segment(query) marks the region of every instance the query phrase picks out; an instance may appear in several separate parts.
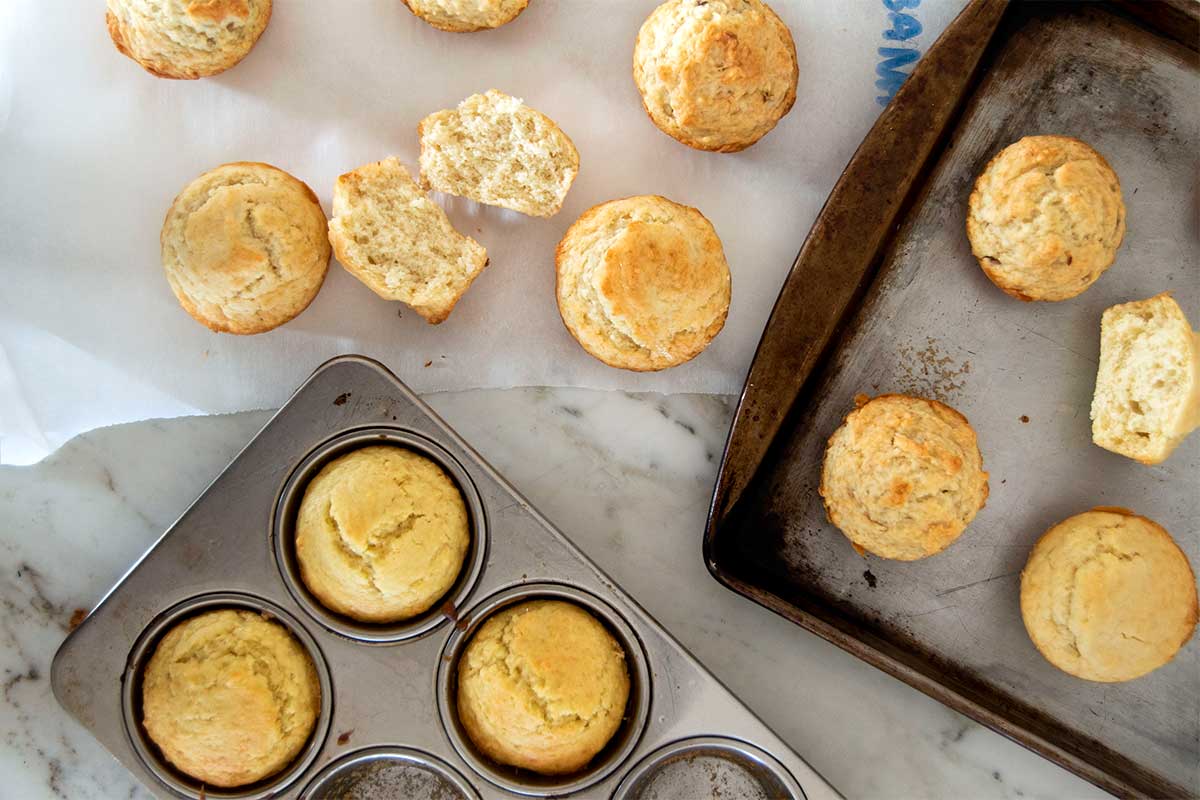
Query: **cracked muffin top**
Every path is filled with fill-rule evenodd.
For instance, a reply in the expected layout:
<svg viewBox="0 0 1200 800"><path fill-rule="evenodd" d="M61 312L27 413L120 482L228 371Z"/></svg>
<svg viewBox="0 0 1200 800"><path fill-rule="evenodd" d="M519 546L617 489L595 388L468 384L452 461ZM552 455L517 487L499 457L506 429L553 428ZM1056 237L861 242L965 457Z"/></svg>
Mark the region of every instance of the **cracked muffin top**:
<svg viewBox="0 0 1200 800"><path fill-rule="evenodd" d="M904 395L888 394L869 399L863 394L855 398L856 407L828 440L819 489L829 520L841 530L860 553L868 552L886 558L909 561L924 558L942 551L959 537L984 505L990 489L974 431L964 416L938 401Z"/></svg>
<svg viewBox="0 0 1200 800"><path fill-rule="evenodd" d="M986 276L1005 293L1025 301L1058 301L1073 298L1087 289L1110 267L1124 236L1126 212L1117 175L1099 153L1082 141L1064 136L1028 136L1010 145L993 158L978 178L968 203L967 231L972 250Z"/></svg>
<svg viewBox="0 0 1200 800"><path fill-rule="evenodd" d="M580 770L603 749L622 723L630 688L624 650L604 626L586 610L570 602L555 600L533 600L499 611L488 618L467 645L458 668L457 714L472 742L491 760L548 775L568 774Z"/></svg>
<svg viewBox="0 0 1200 800"><path fill-rule="evenodd" d="M180 193L167 213L160 236L162 263L171 287L185 311L213 331L240 334L264 333L299 315L315 297L324 280L331 255L324 213L316 196L306 184L278 168L262 163L239 162L222 165L199 176Z"/></svg>
<svg viewBox="0 0 1200 800"><path fill-rule="evenodd" d="M1191 636L1197 621L1197 595L1195 578L1186 557L1166 530L1149 519L1120 508L1098 508L1070 517L1051 528L1036 544L1021 575L1020 605L1025 626L1036 648L1055 666L1072 675L1092 681L1117 682L1138 678L1168 663Z"/></svg>
<svg viewBox="0 0 1200 800"><path fill-rule="evenodd" d="M296 520L296 553L303 582L322 604L333 611L363 622L388 623L408 619L429 609L452 587L461 569L471 536L467 509L457 485L435 462L410 450L390 445L376 445L355 450L326 464L307 486Z"/></svg>
<svg viewBox="0 0 1200 800"><path fill-rule="evenodd" d="M283 626L251 611L224 609L199 614L174 626L160 641L143 673L143 727L171 764L211 787L241 787L268 777L287 767L302 749L316 723L322 694L311 656Z"/></svg>
<svg viewBox="0 0 1200 800"><path fill-rule="evenodd" d="M117 49L157 77L173 79L194 79L215 75L237 64L250 52L267 26L272 12L272 0L117 0L107 0L106 24L111 38Z"/></svg>
<svg viewBox="0 0 1200 800"><path fill-rule="evenodd" d="M788 28L770 6L760 0L668 0L655 9L641 26L634 46L633 75L648 116L659 129L691 148L732 153L747 148L763 137L791 110L796 98L798 63L794 41Z"/></svg>

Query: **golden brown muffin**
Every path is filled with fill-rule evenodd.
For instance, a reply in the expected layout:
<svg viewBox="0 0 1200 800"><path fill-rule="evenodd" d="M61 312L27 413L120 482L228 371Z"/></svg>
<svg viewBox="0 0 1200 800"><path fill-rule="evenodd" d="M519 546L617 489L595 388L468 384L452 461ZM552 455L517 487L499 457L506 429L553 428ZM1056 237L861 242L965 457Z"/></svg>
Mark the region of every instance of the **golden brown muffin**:
<svg viewBox="0 0 1200 800"><path fill-rule="evenodd" d="M239 162L222 165L199 176L180 193L166 215L160 237L163 267L176 298L191 316L214 331L252 335L270 330L299 315L313 301L325 278L331 254L325 216L316 196L307 185L278 168L262 163Z"/></svg>
<svg viewBox="0 0 1200 800"><path fill-rule="evenodd" d="M558 307L565 326L587 352L610 366L639 371L658 370L686 362L700 353L723 328L731 297L730 273L720 241L710 222L697 210L658 196L638 196L603 203L585 212L568 230L556 249Z"/></svg>
<svg viewBox="0 0 1200 800"><path fill-rule="evenodd" d="M1062 136L1028 136L1011 145L995 156L978 178L969 200L967 231L972 250L985 274L998 287L1017 299L1055 301L1068 299L1082 293L1112 264L1125 232L1125 209L1117 176L1101 155L1082 141Z"/></svg>
<svg viewBox="0 0 1200 800"><path fill-rule="evenodd" d="M668 0L653 11L640 29L634 49L633 72L647 114L658 128L686 145L703 150L733 152L747 148L768 133L795 103L798 69L794 43L789 29L769 6L759 0Z"/></svg>
<svg viewBox="0 0 1200 800"><path fill-rule="evenodd" d="M272 0L107 0L106 22L110 36L117 49L157 77L179 79L195 79L217 74L235 65L249 53L268 24L272 10Z"/></svg>
<svg viewBox="0 0 1200 800"><path fill-rule="evenodd" d="M1025 626L1035 646L1054 666L1072 675L1097 682L1120 682L1140 677L1166 664L1192 635L1198 616L1195 578L1186 557L1165 529L1151 520L1124 509L1102 507L1070 517L1047 531L1034 547L1021 576L1020 604Z"/></svg>
<svg viewBox="0 0 1200 800"><path fill-rule="evenodd" d="M175 625L158 644L143 673L143 726L168 761L185 773L212 787L238 787L270 777L288 766L301 751L313 729L319 713L321 694L316 670L309 654L284 627L250 611L228 609L206 612Z"/></svg>
<svg viewBox="0 0 1200 800"><path fill-rule="evenodd" d="M434 27L447 32L471 32L500 27L516 18L527 7L529 0L402 0L412 13Z"/></svg>
<svg viewBox="0 0 1200 800"><path fill-rule="evenodd" d="M465 503L455 482L433 460L392 444L359 448L326 464L307 486L296 520L296 553L305 586L329 609L361 621L383 623L404 620L426 611L452 587L460 571L470 542L470 525Z"/></svg>
<svg viewBox="0 0 1200 800"><path fill-rule="evenodd" d="M917 560L940 552L959 537L985 503L988 493L988 480L977 445L975 433L964 416L938 401L889 393L869 400L864 395L855 399L858 405L829 439L824 459L820 491L830 521L850 539L856 550L898 560Z"/></svg>
<svg viewBox="0 0 1200 800"><path fill-rule="evenodd" d="M458 667L457 711L469 738L486 756L500 763L525 768L546 775L568 774L582 769L604 747L621 725L630 689L624 650L601 623L575 603L553 600L534 600L504 609L488 618L467 645Z"/></svg>

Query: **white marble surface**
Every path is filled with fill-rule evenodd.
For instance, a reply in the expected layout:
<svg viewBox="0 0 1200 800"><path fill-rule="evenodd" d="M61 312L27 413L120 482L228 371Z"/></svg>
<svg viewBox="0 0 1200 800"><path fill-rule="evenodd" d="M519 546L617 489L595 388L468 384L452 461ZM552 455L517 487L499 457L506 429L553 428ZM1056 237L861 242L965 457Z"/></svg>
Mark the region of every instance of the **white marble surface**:
<svg viewBox="0 0 1200 800"><path fill-rule="evenodd" d="M700 539L708 499L731 410L730 401L718 397L637 395L579 390L520 389L432 395L429 402L489 460L821 773L849 798L1078 798L1103 796L1097 789L724 588L708 575L701 560ZM47 680L51 657L68 629L75 609L89 609L265 422L266 411L146 422L103 429L81 436L37 466L0 468L0 766L2 799L148 797L131 775L55 704Z"/></svg>

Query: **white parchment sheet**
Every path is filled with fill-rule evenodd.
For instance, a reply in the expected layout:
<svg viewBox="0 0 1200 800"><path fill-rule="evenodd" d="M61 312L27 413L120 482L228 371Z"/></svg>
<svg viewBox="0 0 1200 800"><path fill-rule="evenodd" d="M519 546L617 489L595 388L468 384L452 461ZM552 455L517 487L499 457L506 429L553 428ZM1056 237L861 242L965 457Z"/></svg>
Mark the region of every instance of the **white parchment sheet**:
<svg viewBox="0 0 1200 800"><path fill-rule="evenodd" d="M694 152L658 131L644 115L631 74L633 39L657 0L534 0L518 20L497 30L470 34L439 33L410 14L399 0L276 0L271 24L246 60L221 76L195 81L157 80L115 51L105 30L103 0L3 0L0 4L0 165L7 201L0 232L0 463L36 461L71 435L97 426L141 418L278 406L320 362L339 353L358 352L380 359L419 392L519 385L565 385L668 392L737 392L783 277L832 184L881 109L880 72L905 72L963 6L965 0L772 0L793 33L800 61L796 107L765 140L741 154ZM401 305L379 299L334 262L319 297L298 319L270 333L248 337L212 334L181 311L161 271L158 238L163 215L177 192L202 171L232 160L266 161L311 184L327 212L336 175L394 153L415 171L418 143L414 127L423 116L490 87L516 95L557 121L581 151L581 171L561 213L546 221L439 195L456 226L485 245L492 262L445 323L431 327ZM564 230L587 208L609 199L652 192L698 208L712 221L725 246L733 277L733 301L726 328L705 353L687 365L652 375L609 369L583 352L564 329L555 306L553 251Z"/></svg>

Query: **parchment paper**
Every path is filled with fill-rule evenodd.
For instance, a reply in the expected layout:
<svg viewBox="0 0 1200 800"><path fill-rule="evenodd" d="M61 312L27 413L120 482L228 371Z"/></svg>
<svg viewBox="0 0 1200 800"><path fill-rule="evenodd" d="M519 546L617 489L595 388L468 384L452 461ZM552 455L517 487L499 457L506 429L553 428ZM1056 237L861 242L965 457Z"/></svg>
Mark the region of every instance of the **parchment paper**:
<svg viewBox="0 0 1200 800"><path fill-rule="evenodd" d="M498 30L471 34L439 33L411 15L399 0L277 0L269 28L244 62L216 78L182 82L155 79L115 51L103 25L104 4L98 0L6 0L0 4L0 165L8 202L0 227L0 463L29 463L83 429L140 418L275 407L324 359L348 351L379 358L419 392L522 385L562 385L669 392L736 392L780 284L830 187L882 107L879 70L906 71L962 6L965 0L775 0L772 5L793 31L801 72L796 107L764 141L738 155L695 152L658 131L645 116L630 73L634 37L657 0L534 0L520 19ZM401 305L379 299L334 262L318 299L300 317L274 332L250 337L212 334L181 311L161 272L158 237L163 215L176 193L197 174L229 160L266 160L311 184L328 212L333 181L344 170L394 154L416 171L416 125L423 116L490 87L507 91L557 120L581 152L581 171L561 213L546 221L439 195L457 227L485 244L492 262L445 323L432 327ZM701 209L722 238L733 275L733 301L725 330L695 362L663 372L643 375L608 368L584 353L563 328L554 302L553 246L581 212L605 199L654 192Z"/></svg>

